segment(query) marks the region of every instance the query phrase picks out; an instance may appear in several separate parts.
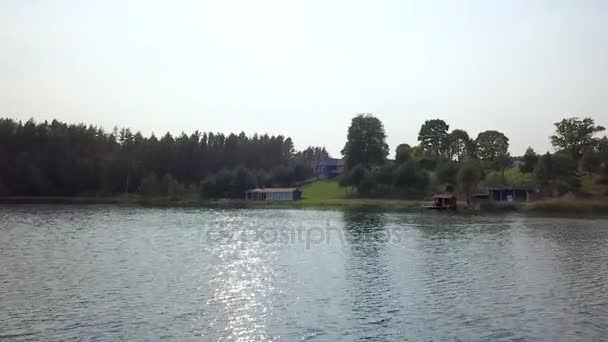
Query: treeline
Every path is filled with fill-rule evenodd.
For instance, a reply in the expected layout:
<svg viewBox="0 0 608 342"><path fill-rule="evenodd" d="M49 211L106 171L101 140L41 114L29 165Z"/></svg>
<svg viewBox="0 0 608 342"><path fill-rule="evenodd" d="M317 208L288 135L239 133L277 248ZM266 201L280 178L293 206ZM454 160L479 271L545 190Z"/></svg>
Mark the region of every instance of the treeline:
<svg viewBox="0 0 608 342"><path fill-rule="evenodd" d="M450 189L467 193L489 187L510 186L534 188L549 196L556 196L568 192L581 193L590 189L583 189L583 179L589 180L588 188L598 184L608 184L608 137L596 138L595 134L604 130L603 126L597 126L591 118L569 118L555 123L556 132L550 139L557 152L539 155L530 147L522 157L512 157L509 153L509 139L502 132L490 130L479 133L473 140L465 130L459 129L450 130L449 124L439 119L428 120L421 126L418 137L419 144L415 146L404 144L397 146L394 160L388 160L389 152L384 127L381 121L371 114L362 114L354 117L348 131L347 141L342 153L346 161L347 171L340 181L343 186L353 187L360 195L384 197L391 196L399 197L410 196L418 197L429 192Z"/></svg>
<svg viewBox="0 0 608 342"><path fill-rule="evenodd" d="M312 177L315 160L329 155L324 147L310 147L302 151L295 151L292 139L281 135L271 136L267 134L248 136L243 133L238 134L204 133L197 131L189 135L183 133L175 137L168 133L159 138L153 135L145 137L139 132L134 133L128 128L106 132L103 128L81 124L68 124L57 121L36 123L33 119L24 122L0 118L0 196L63 196L132 193L140 192L146 195L174 195L183 192L199 192L205 197L240 197L247 188L258 186L289 185Z"/></svg>

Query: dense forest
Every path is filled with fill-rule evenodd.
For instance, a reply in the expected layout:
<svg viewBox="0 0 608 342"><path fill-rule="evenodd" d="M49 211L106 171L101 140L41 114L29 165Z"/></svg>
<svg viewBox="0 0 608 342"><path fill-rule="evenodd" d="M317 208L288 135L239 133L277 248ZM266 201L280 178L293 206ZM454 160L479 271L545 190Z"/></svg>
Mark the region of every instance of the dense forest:
<svg viewBox="0 0 608 342"><path fill-rule="evenodd" d="M0 196L50 196L105 195L138 192L145 195L178 195L183 192L198 191L205 197L241 197L244 190L257 186L279 186L293 184L311 177L315 160L329 155L324 147L310 147L302 151L295 151L292 140L283 136L232 134L201 133L197 131L189 135L183 133L175 137L168 133L159 138L153 136L145 137L139 132L134 133L128 128L106 132L100 127L62 123L58 121L36 123L33 119L24 123L8 119L0 119Z"/></svg>
<svg viewBox="0 0 608 342"><path fill-rule="evenodd" d="M473 139L465 130L459 129L450 130L450 125L440 119L427 120L420 128L417 146L402 144L396 147L394 160L390 160L384 127L381 121L371 114L362 114L354 117L348 131L348 137L343 152L348 172L339 179L342 185L354 188L361 197L420 197L432 191L454 190L469 194L473 191L502 186L521 187L536 190L543 196L552 197L568 193L587 196L597 195L605 196L608 182L608 137L598 138L595 134L604 131L604 127L596 125L592 118L567 118L555 123L555 134L549 138L555 149L554 153L538 154L530 147L523 156L514 157L509 154L509 138L501 132L492 129L480 133Z"/></svg>

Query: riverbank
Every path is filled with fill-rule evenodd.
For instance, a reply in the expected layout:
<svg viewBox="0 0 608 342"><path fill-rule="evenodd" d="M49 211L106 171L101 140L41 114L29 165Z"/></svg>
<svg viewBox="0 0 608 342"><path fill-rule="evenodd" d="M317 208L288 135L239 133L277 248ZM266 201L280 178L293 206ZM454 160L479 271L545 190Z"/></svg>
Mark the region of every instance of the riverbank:
<svg viewBox="0 0 608 342"><path fill-rule="evenodd" d="M313 208L317 209L322 208L332 209L339 208L350 208L373 209L395 211L404 211L421 210L421 201L415 200L364 198L305 199L299 201L287 201L283 202L269 201L248 201L236 199L210 200L203 200L195 196L175 199L164 197L147 198L136 195L122 195L118 196L90 196L64 197L60 196L46 197L27 196L11 197L0 197L0 205L31 204L101 205L136 206L161 207L198 207L221 208ZM464 209L461 204L459 212L466 213L501 213L511 211L515 212L575 215L593 214L598 215L608 215L608 200L592 199L549 199L540 201L522 203L486 205L477 210Z"/></svg>

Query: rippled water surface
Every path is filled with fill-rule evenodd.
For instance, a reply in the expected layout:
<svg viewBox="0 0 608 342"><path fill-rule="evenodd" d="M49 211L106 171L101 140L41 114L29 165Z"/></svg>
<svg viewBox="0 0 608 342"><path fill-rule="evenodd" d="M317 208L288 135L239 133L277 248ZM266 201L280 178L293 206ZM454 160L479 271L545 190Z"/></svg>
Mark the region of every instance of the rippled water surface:
<svg viewBox="0 0 608 342"><path fill-rule="evenodd" d="M0 338L19 340L62 340L74 338L105 340L143 340L167 338L171 340L396 340L599 340L608 337L608 219L535 218L520 216L456 216L440 213L376 213L351 211L161 209L69 206L0 206Z"/></svg>

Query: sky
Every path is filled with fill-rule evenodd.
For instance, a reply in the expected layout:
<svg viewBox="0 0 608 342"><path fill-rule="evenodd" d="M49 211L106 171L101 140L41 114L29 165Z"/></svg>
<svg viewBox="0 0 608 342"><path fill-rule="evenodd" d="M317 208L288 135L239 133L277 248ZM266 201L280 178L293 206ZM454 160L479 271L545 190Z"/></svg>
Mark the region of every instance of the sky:
<svg viewBox="0 0 608 342"><path fill-rule="evenodd" d="M53 120L100 125L109 130L116 126L140 130L144 135L201 131L281 134L292 138L298 150L310 145L326 147L333 156L338 156L345 143L348 125L356 113L372 113L383 121L392 155L398 143L417 144L417 133L426 119L441 118L453 128L465 129L472 137L489 128L504 132L510 139L510 153L520 156L529 145L540 153L551 150L549 137L554 131L553 123L567 116L593 117L599 125L608 126L608 1L598 0L481 0L477 1L395 0L206 0L192 1L112 0L98 1L0 0L0 116L20 119Z"/></svg>

